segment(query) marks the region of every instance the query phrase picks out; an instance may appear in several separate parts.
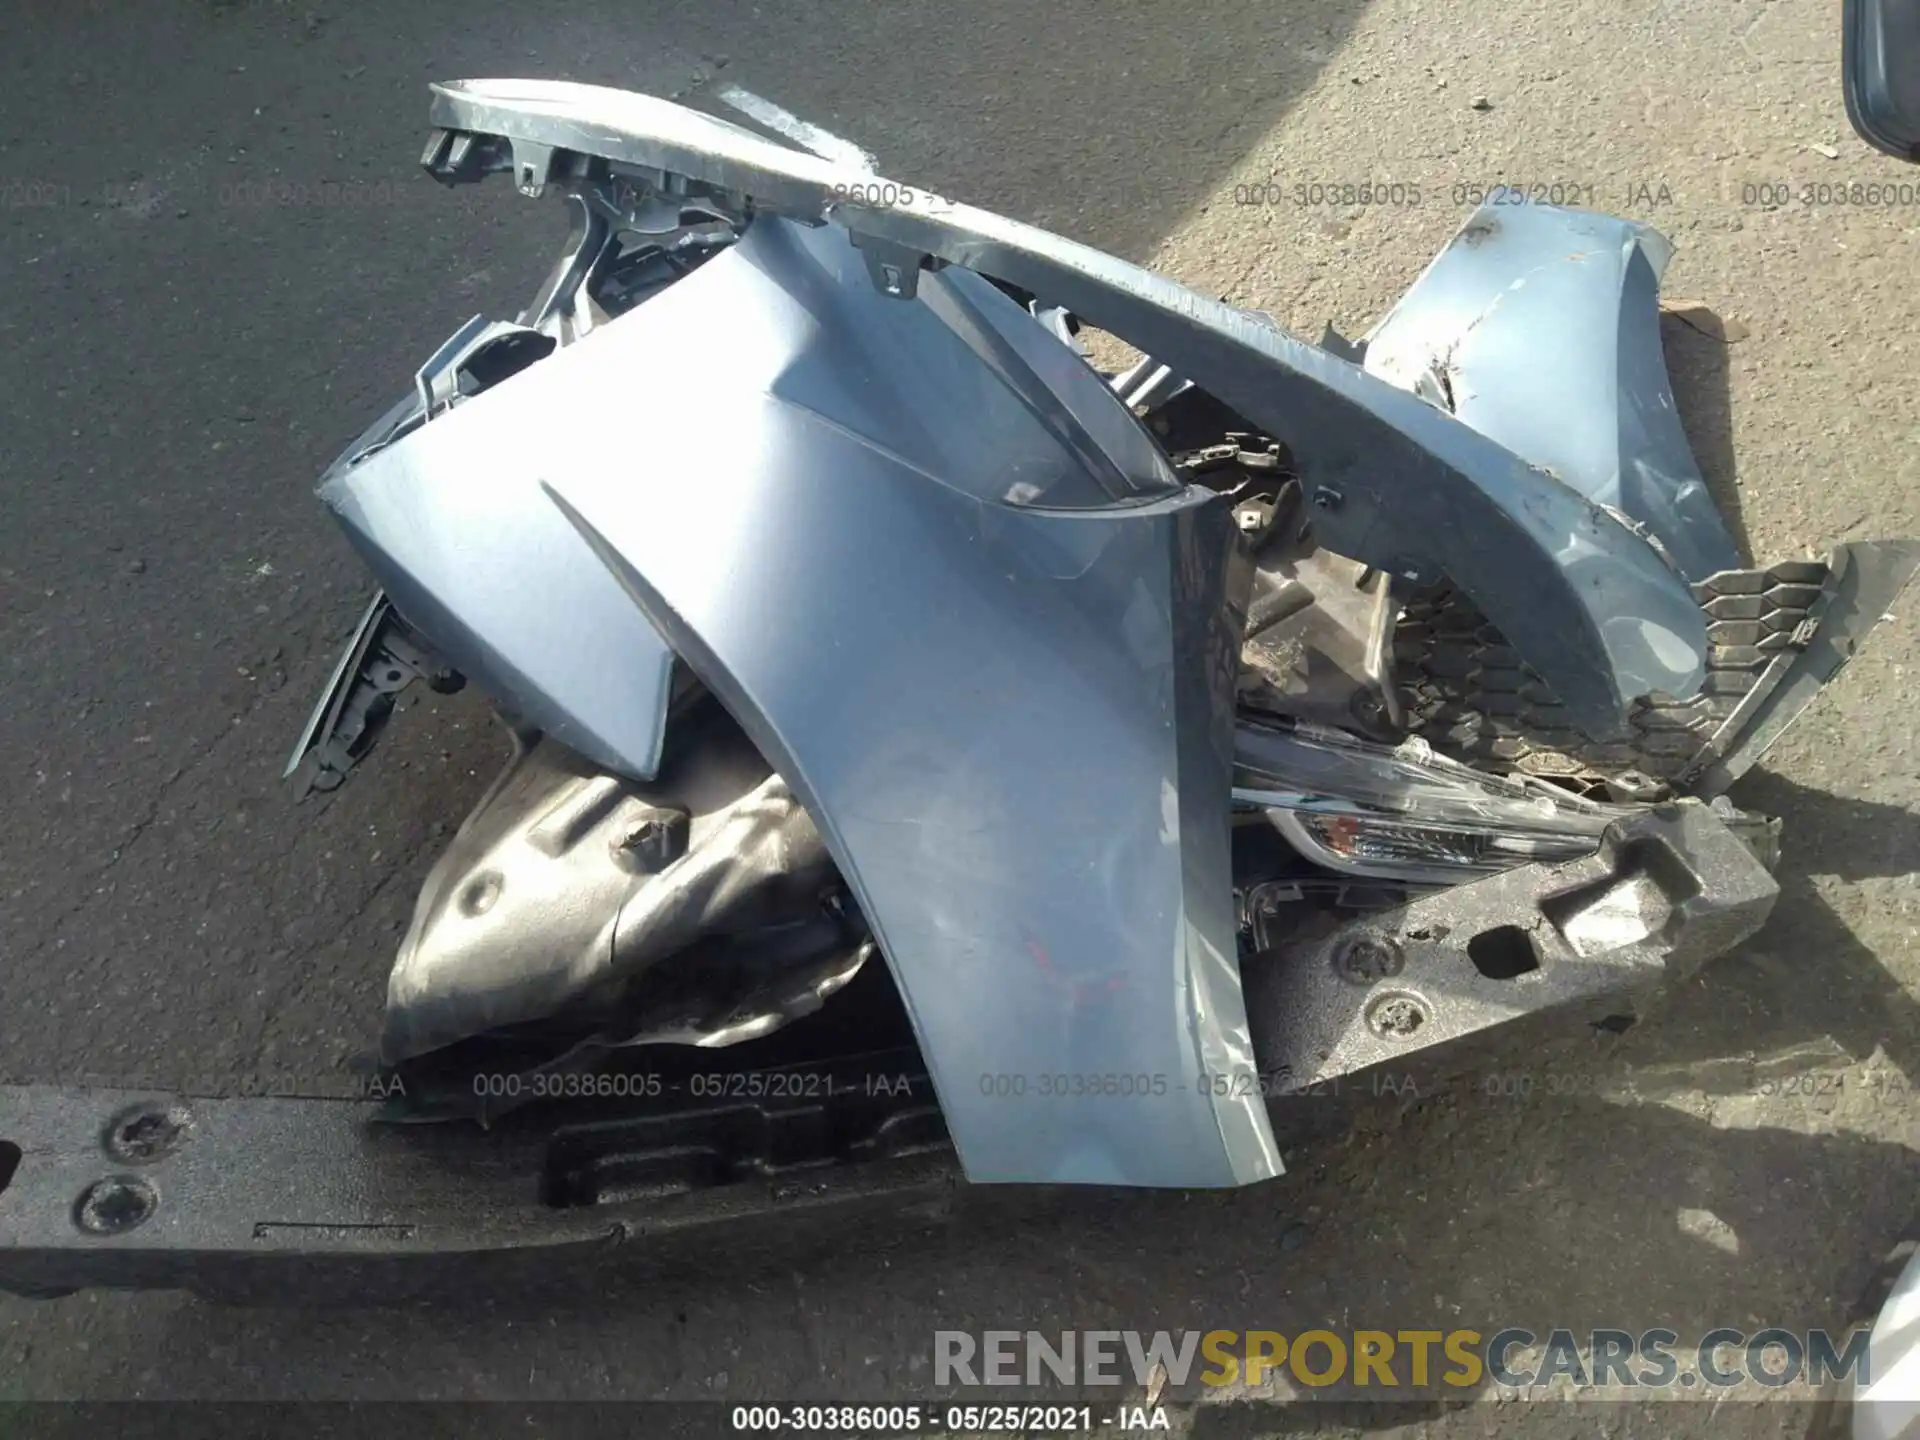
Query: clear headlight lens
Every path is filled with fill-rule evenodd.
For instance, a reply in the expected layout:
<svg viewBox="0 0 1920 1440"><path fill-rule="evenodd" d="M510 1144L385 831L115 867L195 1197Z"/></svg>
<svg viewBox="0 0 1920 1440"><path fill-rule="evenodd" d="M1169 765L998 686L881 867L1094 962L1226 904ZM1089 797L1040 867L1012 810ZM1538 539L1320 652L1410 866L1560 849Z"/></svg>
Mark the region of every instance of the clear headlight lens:
<svg viewBox="0 0 1920 1440"><path fill-rule="evenodd" d="M1639 808L1593 801L1520 778L1493 776L1438 755L1417 738L1391 748L1302 724L1288 730L1242 725L1236 735L1235 800L1261 810L1301 854L1336 872L1423 884L1452 884L1528 863L1570 859L1593 852L1608 825Z"/></svg>

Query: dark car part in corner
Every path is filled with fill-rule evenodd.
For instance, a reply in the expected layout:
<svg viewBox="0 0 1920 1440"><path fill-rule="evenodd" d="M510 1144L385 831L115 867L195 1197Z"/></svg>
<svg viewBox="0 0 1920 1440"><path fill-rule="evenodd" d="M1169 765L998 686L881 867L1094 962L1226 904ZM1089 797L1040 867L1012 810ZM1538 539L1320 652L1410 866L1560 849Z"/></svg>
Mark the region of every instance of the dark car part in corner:
<svg viewBox="0 0 1920 1440"><path fill-rule="evenodd" d="M1370 335L1318 345L1090 248L644 95L544 81L436 85L425 168L449 185L505 174L523 196L557 193L571 220L564 251L521 315L468 320L414 372L411 390L328 467L320 493L380 584L288 764L306 791L338 788L412 679L477 686L505 721L512 756L428 875L394 968L379 1059L352 1085L268 1100L22 1087L0 1090L0 1285L39 1294L87 1285L184 1286L243 1296L342 1275L396 1281L600 1256L624 1242L781 1229L891 1195L944 1200L958 1181L1222 1187L1276 1176L1307 1101L1330 1082L1440 1057L1524 1015L1611 1020L1760 927L1775 897L1778 822L1739 811L1725 793L1849 656L1911 578L1920 549L1896 542L1746 568L1680 430L1659 344L1658 285L1672 246L1640 223L1501 198L1479 209ZM1145 356L1121 375L1095 370L1076 337L1102 327Z"/></svg>
<svg viewBox="0 0 1920 1440"><path fill-rule="evenodd" d="M1861 137L1890 156L1909 161L1920 160L1920 8L1910 0L1843 0L1843 91L1850 123Z"/></svg>

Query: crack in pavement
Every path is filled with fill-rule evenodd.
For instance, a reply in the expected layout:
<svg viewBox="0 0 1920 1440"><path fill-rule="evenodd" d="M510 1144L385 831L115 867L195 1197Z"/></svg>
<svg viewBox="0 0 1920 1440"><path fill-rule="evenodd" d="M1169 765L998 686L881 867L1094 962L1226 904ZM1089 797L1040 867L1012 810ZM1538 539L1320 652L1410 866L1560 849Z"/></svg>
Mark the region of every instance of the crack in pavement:
<svg viewBox="0 0 1920 1440"><path fill-rule="evenodd" d="M269 696L279 694L282 687L257 692L245 708L230 718L224 732L204 742L183 765L177 766L160 784L138 817L131 821L123 838L114 846L106 860L77 880L85 891L74 902L56 914L37 940L29 941L26 955L29 963L60 942L69 923L89 908L99 893L99 880L123 861L152 829L166 800L180 783L198 772L244 724Z"/></svg>

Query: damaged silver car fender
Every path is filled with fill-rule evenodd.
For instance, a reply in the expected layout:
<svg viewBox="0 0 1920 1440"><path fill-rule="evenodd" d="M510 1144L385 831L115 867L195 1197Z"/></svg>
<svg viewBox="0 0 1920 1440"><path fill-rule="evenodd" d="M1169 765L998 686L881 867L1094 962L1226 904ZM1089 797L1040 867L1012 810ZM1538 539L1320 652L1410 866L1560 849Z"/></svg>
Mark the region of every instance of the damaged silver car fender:
<svg viewBox="0 0 1920 1440"><path fill-rule="evenodd" d="M1755 932L1774 904L1782 825L1725 793L1854 653L1920 567L1920 542L1874 540L1744 568L1688 453L1660 355L1656 291L1667 242L1635 223L1495 195L1365 340L1315 345L1082 245L880 178L865 153L728 86L711 93L811 153L647 96L534 81L438 85L424 168L449 185L507 173L525 195L556 191L572 223L565 248L523 312L462 323L322 478L321 495L379 581L288 763L302 793L335 791L367 757L410 683L485 691L513 752L426 876L390 979L379 1051L349 1064L350 1092L250 1098L0 1085L0 1289L44 1299L89 1286L187 1288L221 1299L371 1295L380 1303L600 1272L625 1248L670 1246L678 1270L704 1237L736 1260L771 1234L874 1235L884 1201L907 1200L915 1234L964 1180L1224 1187L1280 1174L1282 1148L1338 1133L1364 1095L1417 1096L1512 1048L1522 1019L1617 1035L1673 984ZM1097 369L1083 319L1145 352L1122 374Z"/></svg>
<svg viewBox="0 0 1920 1440"><path fill-rule="evenodd" d="M414 390L327 471L321 494L385 588L301 746L337 770L358 756L369 698L417 656L476 679L517 729L517 757L430 877L391 983L384 1060L405 1065L483 1036L572 1024L565 1062L609 1047L738 1044L828 1006L874 952L884 957L970 1180L1232 1186L1280 1173L1267 1101L1339 1056L1397 1053L1414 1032L1389 1025L1364 1047L1339 1039L1380 1008L1308 942L1288 943L1285 906L1338 875L1341 908L1370 883L1415 914L1433 889L1506 931L1522 903L1566 923L1531 971L1477 979L1466 933L1423 961L1428 1040L1644 982L1668 952L1724 948L1761 923L1775 890L1743 816L1695 805L1660 834L1676 859L1640 881L1656 780L1602 802L1379 742L1481 697L1401 703L1395 620L1445 581L1469 630L1525 668L1532 722L1637 743L1647 702L1682 703L1701 687L1710 627L1689 568L1726 587L1724 536L1676 427L1657 347L1646 233L1606 218L1542 209L1492 244L1483 209L1452 249L1488 245L1494 264L1436 265L1360 352L1320 347L1098 251L642 95L536 81L437 85L426 169L449 184L507 172L525 195L559 189L574 221L566 252L518 321L470 321L419 370ZM1578 412L1564 451L1483 397L1565 305L1617 338L1550 371L1529 397ZM1223 447L1259 484L1194 484L1211 453L1171 455L1149 433L1181 396L1201 395L1265 434ZM1071 314L1148 352L1135 374L1106 381L1074 349ZM1254 820L1294 859L1243 890L1234 841ZM1632 964L1595 961L1619 907L1679 917L1632 936ZM694 1001L646 989L671 959L717 981ZM1251 1026L1240 971L1250 935L1263 955L1265 1026ZM1569 267L1559 303L1523 293L1549 261ZM719 699L725 726L675 710L681 691ZM1252 611L1265 647L1250 670L1242 643ZM1426 645L1417 662L1444 679L1444 648Z"/></svg>
<svg viewBox="0 0 1920 1440"><path fill-rule="evenodd" d="M1228 857L1233 676L1232 519L1208 492L1185 489L1097 375L984 281L961 270L924 278L921 304L902 305L872 288L860 256L839 233L761 216L732 248L634 311L334 476L324 494L384 578L425 551L456 551L468 526L540 496L583 537L574 565L604 565L670 648L693 667L807 804L893 969L971 1179L1237 1185L1278 1172L1279 1158L1258 1096L1210 1094L1202 1077L1252 1068L1239 987ZM474 1027L472 972L438 990L440 1044ZM1135 1096L1044 1094L1054 1078L1125 1072ZM1120 496L1090 485L1081 454L1096 446ZM982 451L970 426L984 412L1001 445ZM417 997L420 972L403 962L393 984ZM407 1034L425 1039L436 1017L415 1011ZM560 415L606 417L604 424L543 423ZM1049 368L1053 391L1021 375Z"/></svg>
<svg viewBox="0 0 1920 1440"><path fill-rule="evenodd" d="M1365 339L1364 368L1424 397L1643 532L1691 583L1741 566L1739 552L1709 493L1685 436L1667 376L1659 332L1658 286L1673 245L1647 225L1602 214L1520 203L1518 192L1498 192L1474 214Z"/></svg>
<svg viewBox="0 0 1920 1440"><path fill-rule="evenodd" d="M1450 576L1537 667L1589 733L1600 739L1623 732L1628 702L1646 693L1691 694L1704 673L1705 627L1683 580L1638 535L1564 484L1446 413L1255 316L1087 246L1007 218L782 146L725 122L634 92L558 82L483 80L435 86L428 168L454 179L508 166L523 193L538 194L587 156L673 177L681 191L727 203L747 200L809 223L828 222L850 233L878 287L911 300L924 269L951 263L1024 288L1133 344L1289 445L1330 548L1415 583ZM476 136L504 141L505 153L490 153Z"/></svg>

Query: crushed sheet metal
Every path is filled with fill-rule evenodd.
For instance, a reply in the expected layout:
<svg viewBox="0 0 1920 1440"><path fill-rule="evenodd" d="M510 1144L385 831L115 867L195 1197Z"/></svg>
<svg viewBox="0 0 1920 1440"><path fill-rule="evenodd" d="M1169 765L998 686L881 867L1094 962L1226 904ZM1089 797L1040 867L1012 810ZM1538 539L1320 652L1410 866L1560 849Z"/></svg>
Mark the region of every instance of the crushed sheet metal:
<svg viewBox="0 0 1920 1440"><path fill-rule="evenodd" d="M1664 361L1659 330L1658 283L1674 249L1665 237L1643 224L1592 212L1505 200L1500 192L1481 206L1366 338L1365 370L1427 399L1586 497L1644 526L1690 582L1741 566L1741 557L1707 489L1682 427Z"/></svg>
<svg viewBox="0 0 1920 1440"><path fill-rule="evenodd" d="M777 931L787 942L781 985L745 985L722 940L702 956L720 994L704 1009L672 996L663 1010L606 1007L596 1016L607 1044L639 1043L670 1035L676 1043L721 1044L771 1030L788 1020L786 980L816 978L837 988L851 978L854 939L820 918L818 900L834 880L827 853L809 818L751 745L731 725L709 724L698 731L702 744L672 748L656 782L633 782L600 770L550 737L515 735L514 754L434 866L422 887L390 978L382 1058L392 1065L479 1034L566 1014L594 1015L594 999L669 962L701 934L762 938Z"/></svg>

